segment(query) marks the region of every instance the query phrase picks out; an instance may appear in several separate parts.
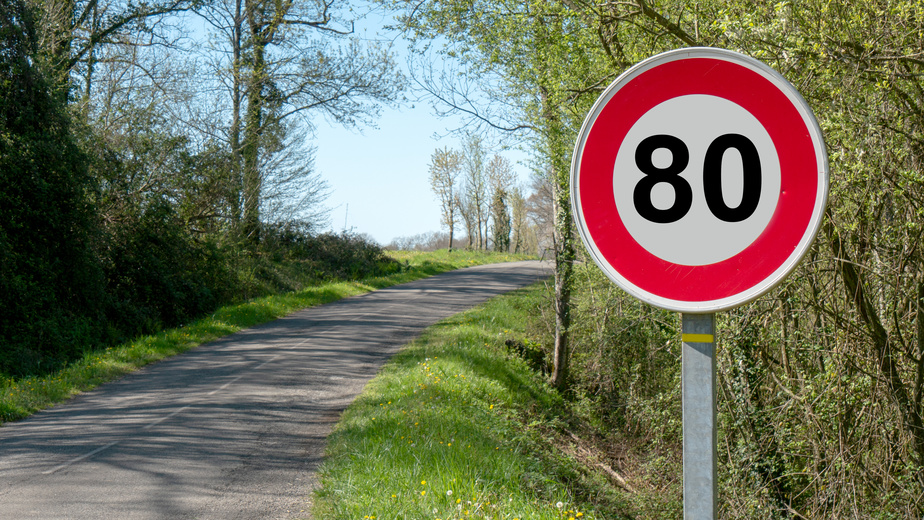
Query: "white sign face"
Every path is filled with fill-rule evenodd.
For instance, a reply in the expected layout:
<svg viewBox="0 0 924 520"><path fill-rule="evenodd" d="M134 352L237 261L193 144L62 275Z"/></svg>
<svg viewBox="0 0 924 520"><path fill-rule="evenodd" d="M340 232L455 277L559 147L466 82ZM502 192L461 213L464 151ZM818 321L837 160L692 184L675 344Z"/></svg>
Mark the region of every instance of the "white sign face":
<svg viewBox="0 0 924 520"><path fill-rule="evenodd" d="M827 159L820 130L807 104L787 81L764 64L742 55L718 49L693 48L664 53L634 66L607 88L587 118L580 133L572 166L572 201L578 229L594 259L614 282L643 301L668 309L690 312L712 312L736 306L759 296L781 281L805 254L819 228L828 192Z"/></svg>
<svg viewBox="0 0 924 520"><path fill-rule="evenodd" d="M690 95L674 98L656 106L635 123L627 134L617 155L613 176L615 203L624 224L634 239L644 248L656 256L677 264L688 265L706 265L725 260L741 252L755 240L766 227L776 208L780 185L779 160L769 134L755 117L735 103L714 96ZM721 154L717 178L704 185L704 167L708 150L724 135L744 136L744 151L731 146ZM634 200L636 195L650 198L652 207L669 219L671 209L686 210L680 218L668 223L652 221L640 212ZM723 220L711 212L706 193L707 184L714 202L739 211L733 222ZM641 170L636 156L652 149L641 145L646 142L676 147L678 154L673 154L669 148L661 147L651 151L650 174ZM723 241L714 241L704 248L702 233L707 229L722 235ZM688 206L676 196L689 185L692 197ZM668 130L675 140L651 138ZM655 182L659 178L667 178L674 169L680 179ZM752 149L758 152L756 158L748 154ZM655 176L645 185L645 176ZM745 178L749 197L745 197ZM642 164L649 165L642 156Z"/></svg>

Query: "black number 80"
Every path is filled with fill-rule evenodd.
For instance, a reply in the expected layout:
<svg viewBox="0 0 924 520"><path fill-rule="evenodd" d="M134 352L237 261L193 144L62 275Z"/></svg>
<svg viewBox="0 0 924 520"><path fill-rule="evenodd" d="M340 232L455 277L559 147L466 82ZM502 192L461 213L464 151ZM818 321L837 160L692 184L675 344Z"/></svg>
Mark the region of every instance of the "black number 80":
<svg viewBox="0 0 924 520"><path fill-rule="evenodd" d="M706 202L713 215L720 220L731 223L744 221L755 212L760 201L761 187L761 166L759 154L752 141L740 134L725 134L715 139L707 148L703 169L703 183ZM693 203L693 191L688 181L680 176L689 164L689 149L679 138L669 135L659 134L642 140L635 152L636 165L645 176L636 186L633 193L633 201L638 212L643 218L656 223L670 223L678 221L688 213ZM737 150L741 157L744 171L742 200L737 207L731 208L725 202L722 189L722 162L725 152L731 149ZM670 185L676 195L670 208L658 209L652 203L651 198L653 187L662 182ZM654 165L652 159L654 151L662 148L672 152L672 161L666 168L659 168Z"/></svg>

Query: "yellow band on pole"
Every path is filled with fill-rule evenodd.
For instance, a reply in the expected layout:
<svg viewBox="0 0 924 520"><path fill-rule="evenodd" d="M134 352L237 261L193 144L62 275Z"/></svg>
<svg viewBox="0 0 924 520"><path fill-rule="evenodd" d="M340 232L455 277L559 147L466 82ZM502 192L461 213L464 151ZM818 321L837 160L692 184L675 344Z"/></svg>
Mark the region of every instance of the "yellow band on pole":
<svg viewBox="0 0 924 520"><path fill-rule="evenodd" d="M710 334L702 334L682 333L682 341L685 343L715 343L714 335Z"/></svg>

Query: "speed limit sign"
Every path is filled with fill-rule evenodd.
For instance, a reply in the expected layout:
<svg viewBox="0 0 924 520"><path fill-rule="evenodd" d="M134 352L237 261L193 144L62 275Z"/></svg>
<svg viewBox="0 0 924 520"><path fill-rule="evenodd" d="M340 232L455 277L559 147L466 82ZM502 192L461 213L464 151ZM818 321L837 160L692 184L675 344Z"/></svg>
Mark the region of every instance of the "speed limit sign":
<svg viewBox="0 0 924 520"><path fill-rule="evenodd" d="M709 48L694 48L666 52L639 63L617 78L604 92L587 116L577 141L571 172L572 205L580 234L595 261L613 281L635 297L661 308L692 313L710 313L744 304L774 287L794 268L813 242L823 216L828 190L828 163L821 132L809 106L791 84L764 63L734 52Z"/></svg>

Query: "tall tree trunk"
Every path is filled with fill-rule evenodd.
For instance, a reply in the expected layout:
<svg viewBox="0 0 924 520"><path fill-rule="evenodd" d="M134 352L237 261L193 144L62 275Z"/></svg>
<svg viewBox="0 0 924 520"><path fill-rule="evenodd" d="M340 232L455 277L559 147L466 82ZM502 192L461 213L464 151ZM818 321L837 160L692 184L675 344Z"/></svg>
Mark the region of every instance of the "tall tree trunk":
<svg viewBox="0 0 924 520"><path fill-rule="evenodd" d="M240 140L241 134L241 127L242 76L241 49L243 41L243 33L242 0L236 0L232 41L233 62L232 67L232 118L230 130L231 164L229 196L232 224L236 230L240 229L242 213L242 188L243 184L242 169L242 153Z"/></svg>
<svg viewBox="0 0 924 520"><path fill-rule="evenodd" d="M553 235L553 243L555 258L555 300L556 322L553 361L552 385L560 390L566 390L568 382L570 350L571 300L573 265L575 255L569 196L567 188L556 182L556 196L555 229ZM553 175L561 176L560 172L555 171Z"/></svg>
<svg viewBox="0 0 924 520"><path fill-rule="evenodd" d="M454 225L450 223L449 228L449 241L448 252L452 252L453 248L454 230Z"/></svg>
<svg viewBox="0 0 924 520"><path fill-rule="evenodd" d="M84 102L85 105L84 109L88 114L91 101L93 82L93 75L96 62L95 49L91 49L87 56L87 63L85 77ZM100 22L98 4L94 3L91 8L92 12L91 19L91 31L95 33L99 30Z"/></svg>
<svg viewBox="0 0 924 520"><path fill-rule="evenodd" d="M259 144L262 131L262 113L261 109L262 99L259 93L259 86L251 86L247 94L248 102L244 134L244 142L242 147L243 169L242 189L243 211L241 230L244 237L254 243L259 242L259 226L260 220L259 207L261 188L261 177L259 169Z"/></svg>
<svg viewBox="0 0 924 520"><path fill-rule="evenodd" d="M553 242L555 266L555 307L556 315L555 338L551 384L559 390L566 390L568 386L570 349L571 299L573 266L575 255L573 227L570 200L569 172L563 165L560 135L561 131L560 119L550 103L547 88L540 87L543 114L548 134L547 140L550 163L550 174L554 189L555 215Z"/></svg>
<svg viewBox="0 0 924 520"><path fill-rule="evenodd" d="M261 6L252 5L259 2L250 1L246 7L252 43L251 77L247 87L247 103L244 133L244 142L242 146L243 166L243 215L241 228L243 237L252 243L259 242L261 184L262 179L259 169L259 156L263 126L264 88L266 82L265 55L264 21Z"/></svg>
<svg viewBox="0 0 924 520"><path fill-rule="evenodd" d="M483 203L480 197L476 199L476 217L477 237L477 241L478 249L482 250L486 249L484 241L483 232L483 216L482 205Z"/></svg>
<svg viewBox="0 0 924 520"><path fill-rule="evenodd" d="M38 3L42 12L40 46L48 61L46 65L54 85L54 93L60 102L67 104L70 86L70 64L71 52L74 36L74 22L76 7L76 0L48 0Z"/></svg>

